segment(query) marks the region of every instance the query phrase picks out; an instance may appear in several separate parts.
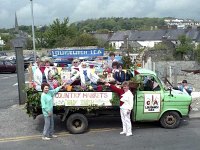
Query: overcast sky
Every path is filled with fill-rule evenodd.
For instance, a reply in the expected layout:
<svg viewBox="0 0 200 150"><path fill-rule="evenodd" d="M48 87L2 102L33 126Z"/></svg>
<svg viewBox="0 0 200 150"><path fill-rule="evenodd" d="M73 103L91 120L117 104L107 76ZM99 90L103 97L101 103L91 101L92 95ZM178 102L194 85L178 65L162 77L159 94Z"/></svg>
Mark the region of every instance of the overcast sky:
<svg viewBox="0 0 200 150"><path fill-rule="evenodd" d="M69 21L72 22L84 20L93 18L108 17L168 17L187 18L194 19L198 21L200 20L200 11L199 0L33 0L34 14L34 21L36 26L43 25L47 25L51 24L53 20L57 18L62 19L69 16ZM32 22L31 17L31 9L30 0L0 0L0 28L9 28L14 27L15 13L17 13L18 21L18 25L31 25Z"/></svg>

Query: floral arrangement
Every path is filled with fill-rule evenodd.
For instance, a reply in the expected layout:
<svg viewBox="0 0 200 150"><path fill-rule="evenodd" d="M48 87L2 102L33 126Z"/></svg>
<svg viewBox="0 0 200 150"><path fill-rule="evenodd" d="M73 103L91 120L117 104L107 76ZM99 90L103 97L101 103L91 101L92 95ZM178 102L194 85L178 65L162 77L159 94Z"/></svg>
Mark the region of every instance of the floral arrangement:
<svg viewBox="0 0 200 150"><path fill-rule="evenodd" d="M27 100L26 98L25 108L27 111L27 113L28 115L34 117L32 118L36 118L37 115L41 114L42 110L41 109L41 101L40 103L41 92L36 91L34 88L26 88L25 90L27 94Z"/></svg>

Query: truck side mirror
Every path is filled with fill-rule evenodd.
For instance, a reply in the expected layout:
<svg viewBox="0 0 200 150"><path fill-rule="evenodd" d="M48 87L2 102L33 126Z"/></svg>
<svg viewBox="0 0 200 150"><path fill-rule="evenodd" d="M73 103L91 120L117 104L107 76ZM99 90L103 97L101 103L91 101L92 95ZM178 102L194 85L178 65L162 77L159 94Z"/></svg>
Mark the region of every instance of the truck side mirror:
<svg viewBox="0 0 200 150"><path fill-rule="evenodd" d="M169 96L172 96L173 98L172 92L171 94L172 90L172 87L167 88L171 91L170 92Z"/></svg>

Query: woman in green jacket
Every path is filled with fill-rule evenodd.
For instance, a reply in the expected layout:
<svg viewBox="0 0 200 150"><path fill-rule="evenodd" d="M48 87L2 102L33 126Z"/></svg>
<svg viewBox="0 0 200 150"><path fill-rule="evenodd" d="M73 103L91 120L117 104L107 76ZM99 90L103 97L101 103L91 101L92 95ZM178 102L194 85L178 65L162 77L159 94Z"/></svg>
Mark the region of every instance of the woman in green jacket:
<svg viewBox="0 0 200 150"><path fill-rule="evenodd" d="M45 122L44 126L43 135L42 139L45 140L49 140L53 137L57 137L58 136L54 135L54 127L53 110L53 96L66 84L64 84L61 86L60 86L53 90L49 90L50 85L47 83L43 83L41 86L42 91L43 91L41 95L41 102L42 112L44 116L44 120Z"/></svg>

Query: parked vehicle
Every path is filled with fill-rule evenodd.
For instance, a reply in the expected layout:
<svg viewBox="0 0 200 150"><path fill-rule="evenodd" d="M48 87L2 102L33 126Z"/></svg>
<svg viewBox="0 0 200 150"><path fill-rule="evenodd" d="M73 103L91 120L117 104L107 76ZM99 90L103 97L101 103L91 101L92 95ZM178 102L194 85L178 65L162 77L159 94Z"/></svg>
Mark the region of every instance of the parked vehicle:
<svg viewBox="0 0 200 150"><path fill-rule="evenodd" d="M16 71L16 66L12 61L8 60L0 60L0 70L1 74L3 72L8 72L15 73Z"/></svg>
<svg viewBox="0 0 200 150"><path fill-rule="evenodd" d="M57 65L55 66L62 67L68 67L71 63L72 65L73 58L58 58L60 59L55 59L54 58L53 63Z"/></svg>
<svg viewBox="0 0 200 150"><path fill-rule="evenodd" d="M24 56L24 69L27 69L31 62L33 65L34 61L34 55L26 55L28 56ZM36 58L38 57L37 55Z"/></svg>
<svg viewBox="0 0 200 150"><path fill-rule="evenodd" d="M6 52L0 52L0 57L1 59L5 59L7 56Z"/></svg>
<svg viewBox="0 0 200 150"><path fill-rule="evenodd" d="M155 72L141 68L134 71L135 78L137 82L136 91L134 97L134 104L131 116L132 121L142 122L151 121L159 121L162 127L171 129L176 128L180 125L181 118L188 116L192 99L191 96L180 91L169 88L162 82ZM106 116L114 115L119 116L119 97L113 92L107 89L106 91L97 92L97 91L88 92L82 91L59 92L53 97L55 107L53 108L55 109L54 113L61 116L62 121L66 121L66 126L69 131L74 134L81 133L85 132L88 128L88 120L87 118L92 116L94 117L103 115ZM35 109L35 103L31 107L31 103L27 103L27 111L33 110L35 111L32 115L36 117L37 115L41 114L41 108ZM86 111L89 109L91 111ZM133 70L131 70L133 74ZM39 101L36 102L39 103Z"/></svg>

